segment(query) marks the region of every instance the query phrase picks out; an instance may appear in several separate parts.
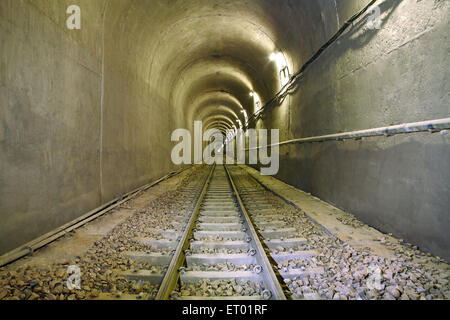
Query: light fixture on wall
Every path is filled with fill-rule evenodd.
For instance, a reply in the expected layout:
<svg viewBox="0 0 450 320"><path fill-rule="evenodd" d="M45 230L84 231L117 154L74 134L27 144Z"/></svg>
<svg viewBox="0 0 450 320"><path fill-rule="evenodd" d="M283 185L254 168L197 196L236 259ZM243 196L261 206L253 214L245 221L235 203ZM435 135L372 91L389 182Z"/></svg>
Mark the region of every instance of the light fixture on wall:
<svg viewBox="0 0 450 320"><path fill-rule="evenodd" d="M251 90L250 95L252 98L253 96L254 103L254 107L255 111L253 112L257 113L261 110L262 106L262 104L259 96L256 92L252 91Z"/></svg>
<svg viewBox="0 0 450 320"><path fill-rule="evenodd" d="M289 70L286 59L283 53L281 52L275 52L277 53L272 53L269 57L270 61L272 61L276 63L278 72L279 72L280 80L282 86L286 85L289 81L290 75Z"/></svg>
<svg viewBox="0 0 450 320"><path fill-rule="evenodd" d="M246 126L248 123L248 115L246 111L247 110L241 110L241 114L242 112L244 114L245 122Z"/></svg>

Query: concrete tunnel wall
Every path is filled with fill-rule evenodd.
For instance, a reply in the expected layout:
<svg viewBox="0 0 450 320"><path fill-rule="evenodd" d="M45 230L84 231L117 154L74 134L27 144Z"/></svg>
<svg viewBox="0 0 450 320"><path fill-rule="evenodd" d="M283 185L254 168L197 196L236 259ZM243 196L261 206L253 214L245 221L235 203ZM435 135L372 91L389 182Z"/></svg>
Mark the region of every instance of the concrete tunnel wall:
<svg viewBox="0 0 450 320"><path fill-rule="evenodd" d="M296 93L288 98L283 105L271 110L257 123L258 127L271 128L284 128L284 140L374 128L404 123L446 118L450 115L450 89L449 2L441 1L401 1L387 0L380 3L382 25L380 30L370 30L362 23L357 23L317 61L308 70ZM353 140L295 145L288 145L280 149L281 158L278 178L353 214L364 222L381 230L395 235L417 245L422 249L450 259L450 160L449 135L418 133L388 137L376 137ZM351 11L342 10L338 15L341 23L347 19Z"/></svg>
<svg viewBox="0 0 450 320"><path fill-rule="evenodd" d="M250 115L255 111L249 91L256 91L264 104L280 89L276 67L267 59L271 52L282 51L292 74L351 16L370 1L364 0L273 1L213 0L178 1L156 0L0 0L0 7L0 195L0 255L77 217L117 196L164 175L176 168L170 161L171 133L176 128L192 128L193 120L203 120L206 126L228 128L238 119L244 122L243 109ZM448 53L447 38L449 5L444 1L381 1L384 28L368 33L360 25L311 67L299 90L281 106L265 114L257 127L280 128L280 140L448 116ZM392 138L377 138L355 142L316 144L282 148L279 178L348 210L372 225L393 232L448 258L448 193L448 137L423 134ZM66 7L78 4L82 11L82 29L74 31L66 29ZM413 171L420 164L424 171ZM435 48L430 58L429 48Z"/></svg>
<svg viewBox="0 0 450 320"><path fill-rule="evenodd" d="M148 86L148 82L140 73L148 62L144 57L134 57L128 34L116 20L127 3L115 1L116 11L107 11L108 1L31 1L1 0L0 7L1 86L0 91L1 120L0 125L0 215L2 222L0 226L0 255L78 217L118 196L165 175L174 168L167 156L170 152L170 115L167 104ZM71 31L66 28L66 8L75 3L82 8L82 30Z"/></svg>

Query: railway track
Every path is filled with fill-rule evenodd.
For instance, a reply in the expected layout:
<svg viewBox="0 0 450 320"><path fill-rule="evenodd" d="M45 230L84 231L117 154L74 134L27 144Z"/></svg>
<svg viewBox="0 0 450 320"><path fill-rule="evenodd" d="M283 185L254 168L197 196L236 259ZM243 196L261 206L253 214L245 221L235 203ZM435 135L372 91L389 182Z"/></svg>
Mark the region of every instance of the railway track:
<svg viewBox="0 0 450 320"><path fill-rule="evenodd" d="M185 230L174 257L158 292L157 299L239 299L285 299L284 294L250 219L242 203L237 191L224 166L213 167L209 178L198 201L189 223Z"/></svg>
<svg viewBox="0 0 450 320"><path fill-rule="evenodd" d="M186 175L175 189L165 193L163 197L145 205L145 210L140 209L98 241L85 253L72 260L42 268L26 266L0 271L0 299L102 299L211 300L360 299L388 299L393 298L426 299L443 296L440 290L448 285L448 268L440 271L431 266L410 262L410 251L391 261L372 254L369 249L355 249L339 240L303 212L270 191L239 166L221 166L200 166ZM367 288L367 269L371 266L380 266L384 273L382 291ZM81 270L81 289L71 290L65 287L67 265L78 265ZM424 256L416 250L415 254ZM133 210L133 204L127 209Z"/></svg>
<svg viewBox="0 0 450 320"><path fill-rule="evenodd" d="M222 166L212 166L208 176L201 185L191 188L185 188L182 192L191 192L189 208L168 217L172 221L167 229L159 230L162 239L140 239L140 241L161 252L133 253L126 256L132 259L146 262L161 267L158 272L147 270L139 270L122 275L131 280L149 282L159 287L156 295L145 298L161 300L175 299L180 300L214 300L218 299L249 300L322 299L325 293L317 291L316 277L325 273L324 264L317 263L318 255L323 247L342 246L299 211L276 196L251 177L238 166Z"/></svg>
<svg viewBox="0 0 450 320"><path fill-rule="evenodd" d="M173 260L158 292L157 299L254 299L274 299L281 300L294 298L311 299L320 299L319 293L306 289L301 294L289 287L292 282L325 271L320 267L314 268L296 267L299 261L315 256L318 252L310 249L306 239L300 235L299 230L291 226L282 212L276 211L283 206L273 202L274 195L270 194L260 185L251 180L237 167L218 166L213 168L210 176L198 201Z"/></svg>
<svg viewBox="0 0 450 320"><path fill-rule="evenodd" d="M167 273L155 299L180 299L184 300L217 299L255 300L272 299L280 300L291 299L321 299L320 294L304 287L300 294L290 283L307 278L313 274L324 273L323 267L307 268L297 262L316 256L317 252L311 248L299 230L295 228L281 211L283 205L274 200L275 196L245 174L236 166L218 166L213 168L199 199Z"/></svg>
<svg viewBox="0 0 450 320"><path fill-rule="evenodd" d="M177 250L183 238L183 233L189 223L193 212L201 194L205 184L208 181L211 170L204 168L194 173L194 179L187 179L187 184L181 186L178 191L176 199L163 204L164 208L159 208L163 212L163 216L149 217L145 211L141 212L143 216L144 223L136 223L138 226L146 226L131 238L131 242L136 244L133 250L128 250L121 253L122 257L139 265L134 264L135 268L131 268L118 273L118 275L136 284L135 288L144 288L144 290L136 290L141 291L139 296L118 294L111 297L114 299L154 299L163 280L165 275L170 269L170 264L174 257L178 254ZM152 291L145 290L147 285L151 285ZM100 295L100 299L108 298L108 295Z"/></svg>
<svg viewBox="0 0 450 320"><path fill-rule="evenodd" d="M317 291L309 287L310 279L325 272L323 267L310 262L316 261L321 246L311 246L311 241L315 242L314 237L324 238L332 243L334 239L322 230L323 226L317 226L304 215L265 188L258 182L236 165L228 169L236 184L246 209L264 246L267 255L271 261L273 269L279 276L286 296L290 299L296 299L317 300L322 298ZM309 236L307 240L305 234Z"/></svg>

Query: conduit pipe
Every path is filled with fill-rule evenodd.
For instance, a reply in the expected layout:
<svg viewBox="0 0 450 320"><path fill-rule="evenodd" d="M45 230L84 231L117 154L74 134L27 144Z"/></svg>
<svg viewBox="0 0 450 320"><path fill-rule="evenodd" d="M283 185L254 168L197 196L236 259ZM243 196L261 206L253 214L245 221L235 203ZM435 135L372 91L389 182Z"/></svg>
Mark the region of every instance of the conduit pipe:
<svg viewBox="0 0 450 320"><path fill-rule="evenodd" d="M264 147L284 146L290 144L298 144L329 141L341 141L347 139L360 139L364 137L379 136L390 136L400 134L420 132L426 131L433 132L441 132L442 134L446 134L448 129L450 129L450 118L440 119L420 122L408 123L384 127L375 128L363 130L340 133L296 139L284 141L279 143L266 146L261 146L259 147L246 149L246 151L260 149Z"/></svg>

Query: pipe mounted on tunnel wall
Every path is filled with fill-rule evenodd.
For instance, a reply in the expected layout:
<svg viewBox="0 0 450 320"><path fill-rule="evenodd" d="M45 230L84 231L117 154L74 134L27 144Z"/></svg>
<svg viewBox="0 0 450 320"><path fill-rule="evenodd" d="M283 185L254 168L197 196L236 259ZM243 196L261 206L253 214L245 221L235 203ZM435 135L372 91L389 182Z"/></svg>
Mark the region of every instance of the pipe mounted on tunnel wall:
<svg viewBox="0 0 450 320"><path fill-rule="evenodd" d="M356 131L311 137L295 139L280 142L280 143L246 149L246 151L260 149L265 147L282 146L290 144L296 144L331 141L341 141L347 139L359 139L365 137L382 136L386 136L386 137L399 134L422 132L427 131L432 133L436 132L440 132L443 134L447 134L446 129L450 129L450 118L402 124L385 127L376 128Z"/></svg>

